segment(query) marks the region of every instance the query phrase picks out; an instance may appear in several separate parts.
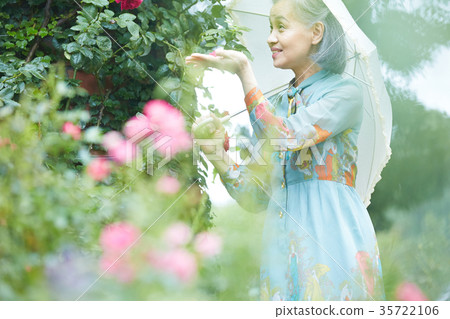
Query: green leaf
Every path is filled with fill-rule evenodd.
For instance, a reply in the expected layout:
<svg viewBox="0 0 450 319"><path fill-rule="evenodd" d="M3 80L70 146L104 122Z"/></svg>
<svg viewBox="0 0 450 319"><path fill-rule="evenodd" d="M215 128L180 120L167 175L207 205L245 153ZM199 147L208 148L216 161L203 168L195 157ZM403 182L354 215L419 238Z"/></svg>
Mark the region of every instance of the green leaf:
<svg viewBox="0 0 450 319"><path fill-rule="evenodd" d="M107 51L111 50L112 46L112 43L109 37L105 36L98 36L96 42L97 42L97 46L101 49L105 51Z"/></svg>
<svg viewBox="0 0 450 319"><path fill-rule="evenodd" d="M132 38L136 39L139 38L139 32L140 28L139 25L131 21L130 21L128 22L127 23L127 27L129 32L131 33L132 37Z"/></svg>
<svg viewBox="0 0 450 319"><path fill-rule="evenodd" d="M173 2L173 5L175 9L177 12L181 12L182 10L182 4L181 4L178 2Z"/></svg>
<svg viewBox="0 0 450 319"><path fill-rule="evenodd" d="M48 31L44 29L44 30L39 31L38 35L41 37L44 37L48 35Z"/></svg>
<svg viewBox="0 0 450 319"><path fill-rule="evenodd" d="M37 70L30 70L30 72L33 76L42 80L45 80L45 77Z"/></svg>
<svg viewBox="0 0 450 319"><path fill-rule="evenodd" d="M81 53L85 56L90 59L93 59L94 56L92 52L89 48L85 47L82 47L80 50Z"/></svg>
<svg viewBox="0 0 450 319"><path fill-rule="evenodd" d="M16 42L16 46L22 49L25 49L28 42L24 40L20 41L18 41Z"/></svg>
<svg viewBox="0 0 450 319"><path fill-rule="evenodd" d="M119 16L118 15L117 21L118 25L122 28L128 27L127 26L128 22L136 19L136 16L132 14L128 13L124 13Z"/></svg>
<svg viewBox="0 0 450 319"><path fill-rule="evenodd" d="M110 10L106 9L103 13L107 16L108 19L110 19L114 16L114 12Z"/></svg>
<svg viewBox="0 0 450 319"><path fill-rule="evenodd" d="M214 5L212 8L211 12L212 12L213 17L218 18L222 16L222 13L223 7L219 5Z"/></svg>
<svg viewBox="0 0 450 319"><path fill-rule="evenodd" d="M98 12L98 10L95 6L89 5L88 5L84 7L80 14L86 19L86 22L91 22L96 16Z"/></svg>
<svg viewBox="0 0 450 319"><path fill-rule="evenodd" d="M72 66L76 69L81 69L82 67L82 59L83 61L82 54L78 52L71 55L70 59Z"/></svg>
<svg viewBox="0 0 450 319"><path fill-rule="evenodd" d="M78 43L82 46L89 45L93 45L96 43L94 39L89 35L91 34L85 33L81 33L76 39Z"/></svg>
<svg viewBox="0 0 450 319"><path fill-rule="evenodd" d="M79 44L75 42L72 42L68 44L66 48L66 51L71 54L72 53L79 51L81 47L80 46Z"/></svg>
<svg viewBox="0 0 450 319"><path fill-rule="evenodd" d="M86 23L82 23L84 24L79 24L72 27L69 29L76 31L86 31L87 27L88 29L88 24Z"/></svg>
<svg viewBox="0 0 450 319"><path fill-rule="evenodd" d="M146 32L146 35L148 39L152 42L155 42L156 39L154 34L151 32Z"/></svg>
<svg viewBox="0 0 450 319"><path fill-rule="evenodd" d="M89 3L99 7L104 7L109 5L109 4L108 0L83 0L84 3Z"/></svg>
<svg viewBox="0 0 450 319"><path fill-rule="evenodd" d="M166 57L167 61L172 62L174 62L176 57L176 54L172 52L170 52L166 54Z"/></svg>

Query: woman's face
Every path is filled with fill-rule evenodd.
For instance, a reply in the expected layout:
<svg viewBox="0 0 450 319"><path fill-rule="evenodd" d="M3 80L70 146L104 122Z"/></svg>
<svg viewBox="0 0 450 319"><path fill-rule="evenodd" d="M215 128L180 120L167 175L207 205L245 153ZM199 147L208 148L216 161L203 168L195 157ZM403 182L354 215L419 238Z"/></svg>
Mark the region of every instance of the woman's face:
<svg viewBox="0 0 450 319"><path fill-rule="evenodd" d="M285 69L300 70L312 62L309 58L312 47L313 35L313 31L302 24L295 15L295 10L294 5L291 0L280 0L271 8L270 17L271 32L267 41L272 52L273 65L278 68Z"/></svg>

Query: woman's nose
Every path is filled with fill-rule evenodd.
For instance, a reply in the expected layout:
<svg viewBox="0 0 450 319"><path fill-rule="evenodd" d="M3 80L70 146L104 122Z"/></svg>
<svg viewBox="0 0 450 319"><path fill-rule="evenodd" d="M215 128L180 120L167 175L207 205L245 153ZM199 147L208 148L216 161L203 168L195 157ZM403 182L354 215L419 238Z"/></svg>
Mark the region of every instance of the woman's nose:
<svg viewBox="0 0 450 319"><path fill-rule="evenodd" d="M274 34L274 30L272 30L268 37L267 42L269 46L270 46L276 43L277 41L277 39L275 35Z"/></svg>

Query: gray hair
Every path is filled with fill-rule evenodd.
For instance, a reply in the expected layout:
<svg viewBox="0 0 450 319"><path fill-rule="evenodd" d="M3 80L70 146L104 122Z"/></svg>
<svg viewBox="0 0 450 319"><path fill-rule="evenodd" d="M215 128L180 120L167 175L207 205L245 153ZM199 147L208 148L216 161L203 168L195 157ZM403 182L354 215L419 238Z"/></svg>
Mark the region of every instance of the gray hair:
<svg viewBox="0 0 450 319"><path fill-rule="evenodd" d="M321 21L324 25L324 33L323 38L317 46L316 52L309 57L323 69L339 74L343 73L346 66L346 43L343 29L341 25L322 0L290 0L295 4L296 12L299 19L302 23L308 27L312 27L316 23ZM279 1L281 0L273 0L273 4Z"/></svg>

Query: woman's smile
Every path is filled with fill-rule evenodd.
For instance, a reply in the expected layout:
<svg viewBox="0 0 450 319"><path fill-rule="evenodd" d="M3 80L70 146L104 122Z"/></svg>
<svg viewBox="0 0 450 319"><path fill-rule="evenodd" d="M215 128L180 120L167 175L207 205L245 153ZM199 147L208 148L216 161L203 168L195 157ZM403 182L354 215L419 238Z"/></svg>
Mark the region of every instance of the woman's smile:
<svg viewBox="0 0 450 319"><path fill-rule="evenodd" d="M272 57L274 60L276 56L277 57L282 51L281 49L275 48L271 48L272 53Z"/></svg>

